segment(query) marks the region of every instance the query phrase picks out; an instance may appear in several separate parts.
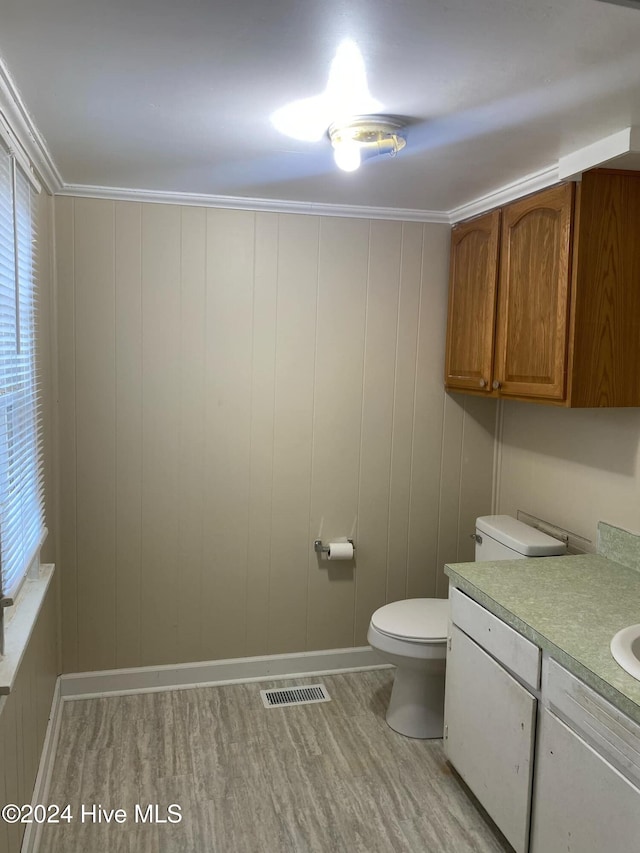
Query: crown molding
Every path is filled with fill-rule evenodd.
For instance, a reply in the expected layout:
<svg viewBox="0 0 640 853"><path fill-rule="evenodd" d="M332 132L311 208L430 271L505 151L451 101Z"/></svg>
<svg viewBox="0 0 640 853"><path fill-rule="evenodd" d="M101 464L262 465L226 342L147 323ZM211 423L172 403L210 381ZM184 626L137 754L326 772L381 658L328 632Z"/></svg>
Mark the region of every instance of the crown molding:
<svg viewBox="0 0 640 853"><path fill-rule="evenodd" d="M449 215L442 211L374 207L264 199L188 193L169 192L82 185L64 184L55 195L113 200L233 209L270 212L356 218L409 221L446 224L450 223Z"/></svg>
<svg viewBox="0 0 640 853"><path fill-rule="evenodd" d="M17 143L46 188L51 194L55 194L63 185L62 177L51 155L43 138L39 132L26 107L4 62L0 58L0 115L10 130L12 138L12 142Z"/></svg>
<svg viewBox="0 0 640 853"><path fill-rule="evenodd" d="M471 218L487 211L504 205L530 194L546 188L560 181L558 165L554 165L521 178L487 194L453 209L449 213L449 220L452 224L464 220Z"/></svg>
<svg viewBox="0 0 640 853"><path fill-rule="evenodd" d="M181 205L270 212L356 218L393 220L443 224L451 224L477 215L559 182L557 164L492 191L449 211L440 211L399 208L387 208L252 198L95 186L80 184L64 184L55 195L109 200Z"/></svg>
<svg viewBox="0 0 640 853"><path fill-rule="evenodd" d="M449 211L440 211L399 208L387 208L252 198L95 186L80 184L64 184L55 195L110 200L182 205L270 212L403 221L413 221L426 223L451 224L480 214L547 187L559 181L558 168L557 164L501 187Z"/></svg>

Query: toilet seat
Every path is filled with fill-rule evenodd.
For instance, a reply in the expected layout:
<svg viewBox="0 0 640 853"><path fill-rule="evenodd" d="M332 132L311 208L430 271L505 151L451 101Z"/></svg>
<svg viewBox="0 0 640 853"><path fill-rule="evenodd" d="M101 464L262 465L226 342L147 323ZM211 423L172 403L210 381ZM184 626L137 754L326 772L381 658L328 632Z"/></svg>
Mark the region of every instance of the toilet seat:
<svg viewBox="0 0 640 853"><path fill-rule="evenodd" d="M431 644L446 641L448 625L448 599L417 598L393 602L382 607L375 611L371 618L371 624L379 633L391 638L407 642Z"/></svg>

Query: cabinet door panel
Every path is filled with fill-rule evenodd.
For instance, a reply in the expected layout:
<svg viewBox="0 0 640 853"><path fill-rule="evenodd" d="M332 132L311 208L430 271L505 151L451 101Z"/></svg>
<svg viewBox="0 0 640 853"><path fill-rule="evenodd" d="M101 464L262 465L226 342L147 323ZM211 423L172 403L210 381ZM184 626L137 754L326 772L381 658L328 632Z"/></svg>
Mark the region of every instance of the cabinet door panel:
<svg viewBox="0 0 640 853"><path fill-rule="evenodd" d="M517 852L522 853L528 849L533 743L536 708L536 700L492 658L456 627L451 628L451 646L448 654L445 697L445 751L450 761Z"/></svg>
<svg viewBox="0 0 640 853"><path fill-rule="evenodd" d="M544 708L541 713L536 761L536 776L532 823L531 853L565 853L569 850L580 853L630 853L640 848L640 792L580 738Z"/></svg>
<svg viewBox="0 0 640 853"><path fill-rule="evenodd" d="M572 404L579 406L640 406L640 348L638 344L640 325L640 240L640 172L614 173L600 170L585 173L579 186L580 210L574 252L574 292L576 299L572 311L574 318L574 340L572 366Z"/></svg>
<svg viewBox="0 0 640 853"><path fill-rule="evenodd" d="M571 222L573 205L573 184L556 187L510 205L503 210L502 229L502 249L499 293L495 374L502 395L541 397L560 400L565 398L569 299Z"/></svg>
<svg viewBox="0 0 640 853"><path fill-rule="evenodd" d="M448 387L491 393L498 261L498 250L500 211L494 211L488 214L457 226L452 230L449 301L445 382Z"/></svg>

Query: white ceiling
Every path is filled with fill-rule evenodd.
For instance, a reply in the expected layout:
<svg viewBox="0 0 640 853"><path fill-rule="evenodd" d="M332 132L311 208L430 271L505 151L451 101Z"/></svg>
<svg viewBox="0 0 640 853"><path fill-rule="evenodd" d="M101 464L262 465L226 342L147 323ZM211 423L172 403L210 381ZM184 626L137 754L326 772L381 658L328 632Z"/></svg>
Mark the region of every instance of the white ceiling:
<svg viewBox="0 0 640 853"><path fill-rule="evenodd" d="M66 184L390 208L446 211L557 163L559 158L640 121L640 11L588 0L179 0L0 0L0 53ZM336 170L328 138L316 143L294 141L277 133L268 116L283 104L322 92L337 45L346 37L356 41L365 59L370 93L383 104L382 112L411 117L407 148L395 158L377 158L350 175Z"/></svg>

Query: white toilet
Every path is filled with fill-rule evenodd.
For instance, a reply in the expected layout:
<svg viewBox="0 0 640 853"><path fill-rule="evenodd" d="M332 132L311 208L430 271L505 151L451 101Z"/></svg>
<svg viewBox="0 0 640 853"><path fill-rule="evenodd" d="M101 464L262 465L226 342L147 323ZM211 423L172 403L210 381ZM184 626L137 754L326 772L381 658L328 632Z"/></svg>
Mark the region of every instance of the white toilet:
<svg viewBox="0 0 640 853"><path fill-rule="evenodd" d="M394 602L380 608L372 615L368 633L368 642L386 660L396 666L395 678L386 718L390 727L404 736L419 738L441 738L443 733L445 665L449 610L447 599L418 598ZM475 561L497 560L560 555L567 551L564 543L509 516L497 515L481 517L476 520L475 545Z"/></svg>

